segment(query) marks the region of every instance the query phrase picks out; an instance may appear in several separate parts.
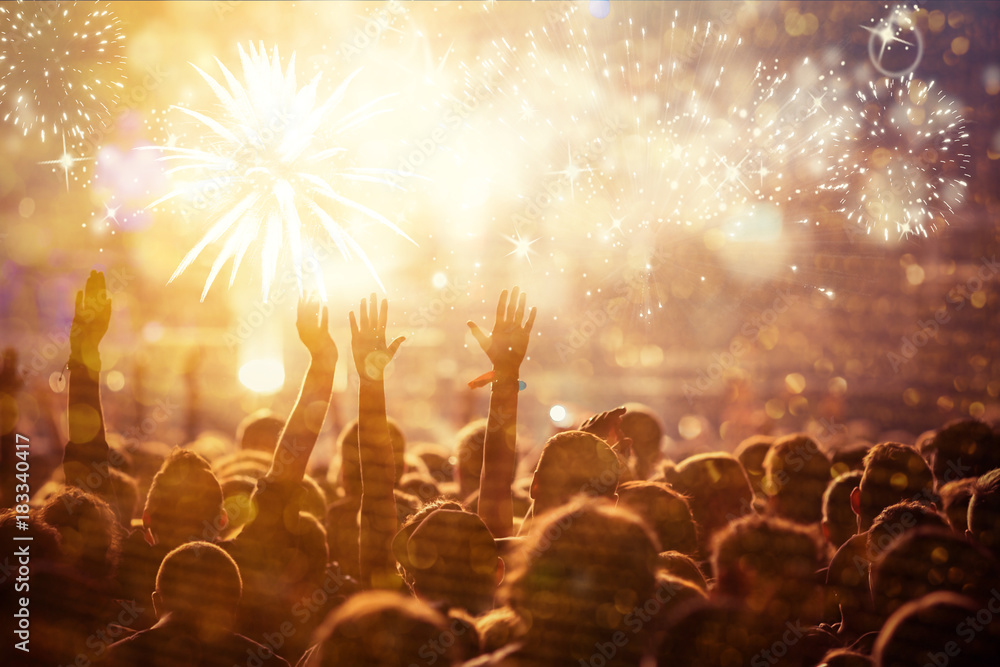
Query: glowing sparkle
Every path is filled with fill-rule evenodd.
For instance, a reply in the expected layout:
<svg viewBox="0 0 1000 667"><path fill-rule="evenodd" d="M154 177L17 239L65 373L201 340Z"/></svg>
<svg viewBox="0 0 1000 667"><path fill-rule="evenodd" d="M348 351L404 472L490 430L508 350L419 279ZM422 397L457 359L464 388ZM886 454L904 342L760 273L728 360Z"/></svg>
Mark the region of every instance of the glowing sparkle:
<svg viewBox="0 0 1000 667"><path fill-rule="evenodd" d="M515 229L515 236L511 237L505 237L507 241L511 242L514 246L513 250L506 255L509 256L514 255L520 258L526 259L531 266L531 255L536 252L530 247L538 241L541 237L529 240L521 237L519 231Z"/></svg>
<svg viewBox="0 0 1000 667"><path fill-rule="evenodd" d="M38 164L51 164L58 165L64 171L65 183L67 191L69 190L69 174L75 164L79 162L90 160L92 158L84 158L75 156L66 149L65 135L62 140L62 153L58 159L54 160L43 161Z"/></svg>

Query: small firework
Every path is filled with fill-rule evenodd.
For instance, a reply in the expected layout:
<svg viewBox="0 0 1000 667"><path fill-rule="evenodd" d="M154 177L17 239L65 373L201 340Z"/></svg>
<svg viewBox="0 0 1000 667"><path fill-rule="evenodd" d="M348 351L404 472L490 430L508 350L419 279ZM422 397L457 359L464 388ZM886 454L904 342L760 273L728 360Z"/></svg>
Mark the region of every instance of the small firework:
<svg viewBox="0 0 1000 667"><path fill-rule="evenodd" d="M395 187L396 172L382 169L347 166L344 146L336 141L380 112L377 108L384 96L334 116L342 108L346 89L358 71L346 78L326 100L316 100L320 74L300 89L296 82L294 53L283 72L277 47L269 57L262 43L258 49L251 44L248 52L238 47L245 80L243 84L217 59L228 89L196 67L222 105L222 114L215 116L180 107L174 107L207 127L215 135L200 142L205 148L170 146L158 147L167 154L163 159L179 162L167 175L183 172L196 175L151 204L149 209L171 199L193 199L197 208L206 208L213 222L202 238L184 258L170 280L183 273L210 244L223 241L205 284L202 300L226 262L233 259L230 287L251 246L262 258L261 297L266 301L277 272L281 249L288 244L300 293L303 289L303 265L331 240L346 260L356 254L382 287L371 261L339 217L347 213L359 213L412 241L400 228L379 213L347 196L334 186L334 181L380 183ZM316 288L323 292L321 276L316 275Z"/></svg>
<svg viewBox="0 0 1000 667"><path fill-rule="evenodd" d="M72 139L83 139L101 119L107 116L123 86L123 39L118 18L110 11L108 3L88 2L19 2L0 5L0 111L4 120L12 123L26 134L37 130L43 142L48 136L68 136Z"/></svg>
<svg viewBox="0 0 1000 667"><path fill-rule="evenodd" d="M910 76L894 79L885 78L870 84L868 90L859 92L860 112L853 107L845 107L843 124L831 147L839 155L825 189L841 194L842 211L852 224L863 226L887 240L913 234L927 235L927 231L947 224L956 206L963 201L969 177L970 156L965 122L954 101L936 88L934 82L926 83Z"/></svg>

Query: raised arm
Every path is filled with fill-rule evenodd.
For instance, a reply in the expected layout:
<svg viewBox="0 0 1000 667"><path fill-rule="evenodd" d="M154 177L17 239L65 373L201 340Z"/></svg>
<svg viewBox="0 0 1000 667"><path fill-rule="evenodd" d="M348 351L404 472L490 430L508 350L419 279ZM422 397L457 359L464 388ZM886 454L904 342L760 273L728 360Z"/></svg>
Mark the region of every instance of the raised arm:
<svg viewBox="0 0 1000 667"><path fill-rule="evenodd" d="M69 438L63 460L66 485L80 485L89 492L96 492L110 479L107 474L98 475L101 482L96 489L84 482L97 466L102 471L108 464L108 448L105 435L105 424L100 393L101 360L98 347L109 327L111 312L111 301L107 292L104 273L92 270L83 291L77 293L73 320L70 333L70 346L68 400L68 416Z"/></svg>
<svg viewBox="0 0 1000 667"><path fill-rule="evenodd" d="M393 491L395 479L394 456L387 423L384 388L384 370L404 340L401 336L386 345L387 301L383 300L379 309L376 304L376 295L372 294L369 301L361 300L358 319L351 311L352 352L360 380L359 397L359 442L362 491L359 544L361 586L376 588L396 588L401 583L396 573L391 547L392 540L397 530L397 515Z"/></svg>
<svg viewBox="0 0 1000 667"><path fill-rule="evenodd" d="M526 297L514 286L509 299L506 289L501 294L497 306L495 323L491 334L487 335L473 322L468 322L468 326L493 365L493 372L487 430L485 438L478 507L478 514L496 538L512 536L513 532L513 507L512 484L516 467L516 432L520 366L525 356L531 331L537 310L532 308L523 324Z"/></svg>
<svg viewBox="0 0 1000 667"><path fill-rule="evenodd" d="M311 360L299 396L280 436L267 477L270 482L298 483L302 480L331 400L334 375L338 353L329 331L329 316L327 307L320 308L316 302L299 301L296 325L300 339L310 353Z"/></svg>

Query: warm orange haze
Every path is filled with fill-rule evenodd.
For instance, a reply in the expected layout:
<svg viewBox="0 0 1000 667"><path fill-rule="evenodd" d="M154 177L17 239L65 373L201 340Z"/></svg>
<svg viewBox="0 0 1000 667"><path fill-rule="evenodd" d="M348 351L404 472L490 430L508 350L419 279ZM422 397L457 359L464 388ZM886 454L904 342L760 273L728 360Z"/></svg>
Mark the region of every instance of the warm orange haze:
<svg viewBox="0 0 1000 667"><path fill-rule="evenodd" d="M25 666L702 665L992 665L1000 651L1000 259L1000 2L389 2L0 2L0 663Z"/></svg>

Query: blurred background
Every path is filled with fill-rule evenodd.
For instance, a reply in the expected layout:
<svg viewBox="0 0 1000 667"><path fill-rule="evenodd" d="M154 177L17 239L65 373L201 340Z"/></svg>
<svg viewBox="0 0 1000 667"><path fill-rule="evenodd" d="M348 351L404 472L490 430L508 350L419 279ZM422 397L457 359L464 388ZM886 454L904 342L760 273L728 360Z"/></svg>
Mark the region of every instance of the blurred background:
<svg viewBox="0 0 1000 667"><path fill-rule="evenodd" d="M996 256L1000 200L1000 2L937 2L906 6L869 2L564 2L324 2L0 3L3 61L0 111L0 345L17 347L30 390L21 415L38 422L65 409L65 361L74 296L93 267L106 271L115 311L103 348L105 405L111 425L175 445L211 430L231 437L241 419L259 407L288 412L309 359L294 330L298 285L288 229L279 245L250 219L246 255L229 287L231 261L201 298L226 236L211 243L171 282L183 259L248 190L272 187L244 176L274 149L270 135L251 158L227 149L226 132L247 131L244 121L197 70L255 103L279 90L282 98L253 117L292 110L292 125L272 128L279 136L301 130L315 107L324 121L304 139L319 156L310 166L340 193L324 210L369 259L343 257L316 215L300 218L309 268L302 288L325 293L340 357L334 407L323 434L330 438L356 411L356 376L350 364L347 312L372 291L390 299L389 334L408 338L389 371L388 406L409 440L449 443L462 423L486 415L488 394L465 386L489 364L468 332L467 319L489 327L499 290L518 284L539 312L522 377L520 424L526 447L597 412L631 401L648 404L664 419L675 453L730 447L748 434L808 429L820 437L844 427L869 439L900 431L914 435L957 417L1000 418L1000 347ZM268 58L273 77L258 75L256 93L239 52ZM315 100L296 95L315 79ZM172 173L178 154L193 166ZM334 106L322 106L349 79Z"/></svg>

